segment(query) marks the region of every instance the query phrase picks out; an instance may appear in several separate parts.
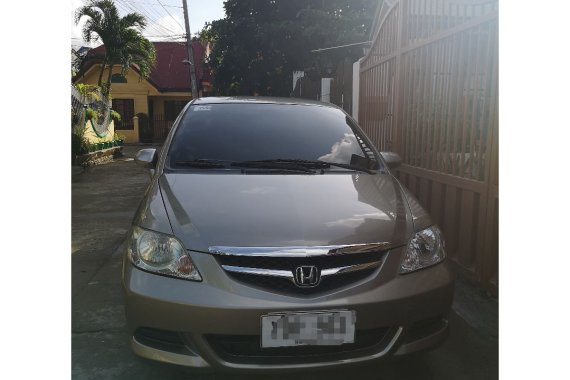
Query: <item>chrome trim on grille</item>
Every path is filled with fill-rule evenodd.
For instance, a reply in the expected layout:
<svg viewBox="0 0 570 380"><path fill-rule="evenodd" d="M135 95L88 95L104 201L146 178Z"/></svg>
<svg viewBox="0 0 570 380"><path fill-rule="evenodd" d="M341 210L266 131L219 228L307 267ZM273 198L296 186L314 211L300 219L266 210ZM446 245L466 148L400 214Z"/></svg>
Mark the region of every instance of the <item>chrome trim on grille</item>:
<svg viewBox="0 0 570 380"><path fill-rule="evenodd" d="M241 256L285 257L308 257L345 254L362 253L379 251L383 251L394 247L390 242L379 242L377 243L372 243L348 245L312 246L269 247L241 247L219 246L211 246L208 250L211 254L218 255Z"/></svg>
<svg viewBox="0 0 570 380"><path fill-rule="evenodd" d="M222 265L222 268L226 271L234 273L245 274L249 274L266 276L286 278L292 281L294 280L293 274L291 271L283 270L277 270L258 268L243 267L226 265Z"/></svg>
<svg viewBox="0 0 570 380"><path fill-rule="evenodd" d="M248 274L266 276L279 277L288 279L294 282L294 276L292 271L282 270L276 270L259 268L243 267L226 265L222 265L222 268L226 271L241 274ZM373 268L380 266L383 261L377 261L373 262L334 268L329 268L321 270L320 276L321 278L329 276L352 272Z"/></svg>
<svg viewBox="0 0 570 380"><path fill-rule="evenodd" d="M382 261L377 261L373 262L367 263L345 266L343 267L333 268L329 268L321 270L321 277L323 277L340 274L358 271L377 267L381 265Z"/></svg>

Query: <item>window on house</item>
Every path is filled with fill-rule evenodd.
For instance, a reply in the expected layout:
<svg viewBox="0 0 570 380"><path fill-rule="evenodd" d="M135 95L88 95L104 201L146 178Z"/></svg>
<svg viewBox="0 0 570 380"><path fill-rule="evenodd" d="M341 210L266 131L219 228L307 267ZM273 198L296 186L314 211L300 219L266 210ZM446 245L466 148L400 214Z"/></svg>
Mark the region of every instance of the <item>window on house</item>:
<svg viewBox="0 0 570 380"><path fill-rule="evenodd" d="M133 130L134 128L133 122L134 112L134 99L112 99L112 109L118 112L121 116L121 121L115 123L115 129L128 130Z"/></svg>
<svg viewBox="0 0 570 380"><path fill-rule="evenodd" d="M111 83L127 83L127 81L126 77L121 74L117 73L115 74L113 74L111 78Z"/></svg>
<svg viewBox="0 0 570 380"><path fill-rule="evenodd" d="M172 121L176 120L176 119L182 110L186 105L189 102L182 100L173 100L171 101L165 101L164 103L165 115L165 119L168 121Z"/></svg>

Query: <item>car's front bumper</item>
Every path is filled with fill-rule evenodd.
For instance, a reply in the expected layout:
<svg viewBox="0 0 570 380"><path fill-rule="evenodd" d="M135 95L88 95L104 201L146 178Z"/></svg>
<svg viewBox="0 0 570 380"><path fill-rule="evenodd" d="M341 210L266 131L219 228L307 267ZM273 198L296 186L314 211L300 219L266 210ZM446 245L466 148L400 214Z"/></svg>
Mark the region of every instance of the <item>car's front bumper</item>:
<svg viewBox="0 0 570 380"><path fill-rule="evenodd" d="M447 262L409 274L398 276L397 271L402 253L400 248L389 253L382 267L367 279L325 294L302 298L277 294L248 286L229 278L211 255L191 252L192 258L204 277L204 282L194 282L161 276L141 271L125 260L123 274L126 314L134 352L146 358L198 368L208 368L218 370L266 371L332 367L378 360L394 355L401 355L433 347L443 342L448 332L446 317L453 297L453 276ZM260 336L260 316L273 312L330 310L347 309L356 310L357 320L356 329L362 333L383 331L377 344L352 351L300 357L281 357L267 358L224 352L216 342L225 339Z"/></svg>

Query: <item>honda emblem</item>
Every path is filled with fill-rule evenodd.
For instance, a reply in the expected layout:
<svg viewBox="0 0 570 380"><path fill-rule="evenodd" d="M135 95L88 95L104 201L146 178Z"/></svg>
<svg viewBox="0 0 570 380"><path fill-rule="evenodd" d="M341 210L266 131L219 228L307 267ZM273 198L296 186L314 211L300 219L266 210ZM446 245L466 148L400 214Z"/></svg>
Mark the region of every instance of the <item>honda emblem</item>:
<svg viewBox="0 0 570 380"><path fill-rule="evenodd" d="M315 266L300 266L295 269L294 276L295 284L300 287L312 287L317 286L320 281L320 273L319 269Z"/></svg>

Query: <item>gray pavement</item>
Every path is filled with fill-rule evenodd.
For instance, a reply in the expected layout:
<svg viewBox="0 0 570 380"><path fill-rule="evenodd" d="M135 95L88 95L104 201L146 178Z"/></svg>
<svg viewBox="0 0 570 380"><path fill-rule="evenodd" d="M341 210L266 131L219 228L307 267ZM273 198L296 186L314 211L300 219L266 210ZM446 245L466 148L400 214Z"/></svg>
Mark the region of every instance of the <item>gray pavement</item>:
<svg viewBox="0 0 570 380"><path fill-rule="evenodd" d="M197 373L181 367L148 361L137 357L130 350L126 333L121 288L121 253L119 248L129 227L135 211L149 181L148 170L136 166L132 159L140 146L124 146L124 157L109 163L74 172L72 179L72 378L77 379L228 379L271 378L267 376L236 376ZM304 373L270 377L277 379L410 379L498 379L498 311L497 302L463 281L458 281L455 294L454 309L450 317L451 335L444 345L423 355L388 362L378 366L349 368L341 371Z"/></svg>

